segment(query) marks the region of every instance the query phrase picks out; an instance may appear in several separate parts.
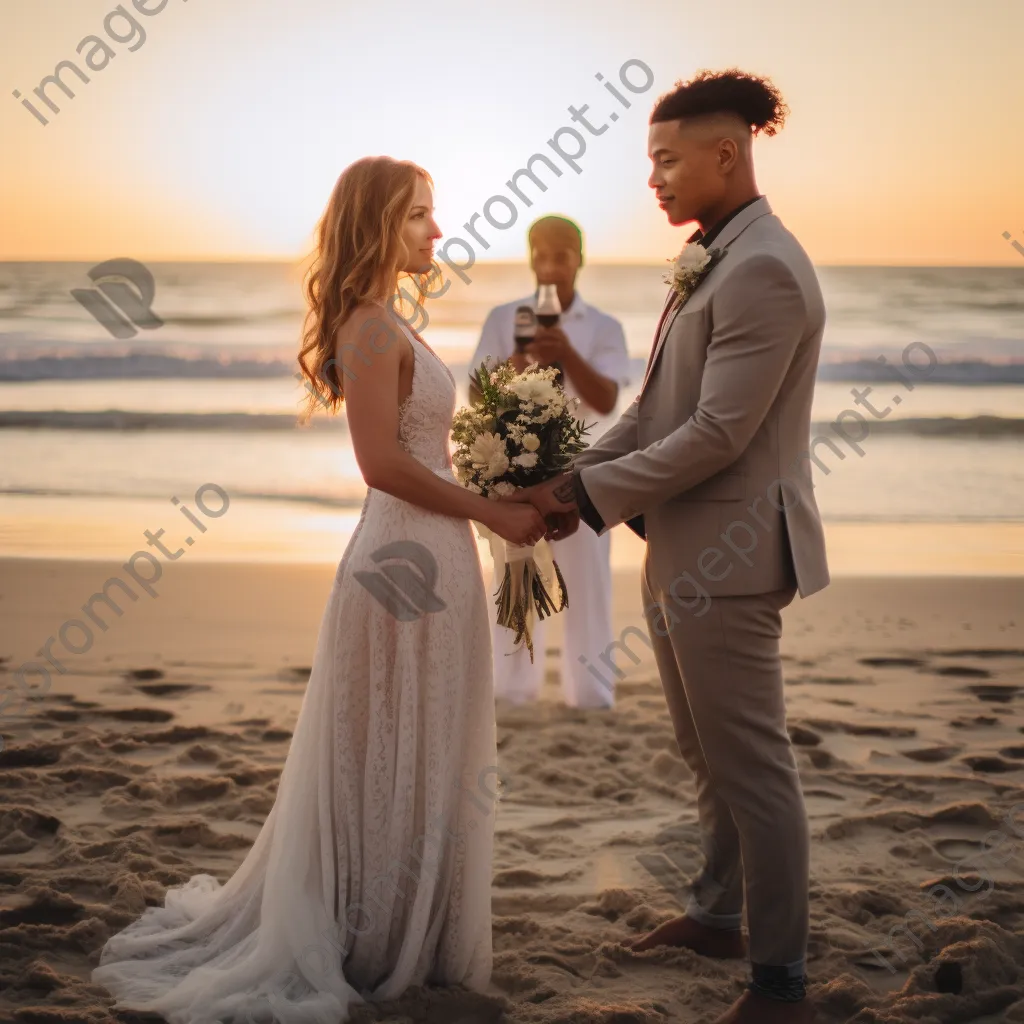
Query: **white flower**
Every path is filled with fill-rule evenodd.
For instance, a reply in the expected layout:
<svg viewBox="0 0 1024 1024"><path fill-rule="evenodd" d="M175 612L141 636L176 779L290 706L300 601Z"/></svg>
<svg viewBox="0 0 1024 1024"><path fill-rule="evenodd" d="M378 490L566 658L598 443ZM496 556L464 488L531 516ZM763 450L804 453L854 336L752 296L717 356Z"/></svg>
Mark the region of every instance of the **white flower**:
<svg viewBox="0 0 1024 1024"><path fill-rule="evenodd" d="M474 493L479 494L483 493L481 488L477 484L470 482L465 484L466 489Z"/></svg>
<svg viewBox="0 0 1024 1024"><path fill-rule="evenodd" d="M513 464L519 465L524 468L532 468L537 464L538 456L536 452L525 452L512 459Z"/></svg>
<svg viewBox="0 0 1024 1024"><path fill-rule="evenodd" d="M699 242L687 243L672 264L671 268L664 276L663 281L672 287L685 301L718 259L724 255L724 250L715 249L709 252Z"/></svg>
<svg viewBox="0 0 1024 1024"><path fill-rule="evenodd" d="M710 253L698 242L693 242L685 245L676 259L674 264L676 268L684 273L688 272L692 274L699 273L706 266L710 259Z"/></svg>
<svg viewBox="0 0 1024 1024"><path fill-rule="evenodd" d="M517 489L515 485L507 481L499 481L492 485L491 494L497 496L507 496L515 493Z"/></svg>
<svg viewBox="0 0 1024 1024"><path fill-rule="evenodd" d="M534 452L539 448L540 444L539 438L534 433L525 433L522 438L522 446L529 452Z"/></svg>
<svg viewBox="0 0 1024 1024"><path fill-rule="evenodd" d="M556 389L551 382L543 377L535 377L531 375L521 375L510 382L509 388L524 404L535 403L541 405L547 405L556 398Z"/></svg>
<svg viewBox="0 0 1024 1024"><path fill-rule="evenodd" d="M485 432L477 436L470 447L470 455L474 466L481 470L480 477L485 480L491 479L502 474L507 471L509 464L503 440L499 435L493 433Z"/></svg>

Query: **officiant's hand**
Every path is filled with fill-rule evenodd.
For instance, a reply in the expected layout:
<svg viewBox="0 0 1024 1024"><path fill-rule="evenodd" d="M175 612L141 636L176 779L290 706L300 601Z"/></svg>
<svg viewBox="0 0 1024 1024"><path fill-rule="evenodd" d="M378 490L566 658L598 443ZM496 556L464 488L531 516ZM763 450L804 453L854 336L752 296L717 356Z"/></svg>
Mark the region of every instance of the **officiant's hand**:
<svg viewBox="0 0 1024 1024"><path fill-rule="evenodd" d="M569 338L561 328L556 326L548 328L538 325L535 338L526 348L526 353L535 359L542 366L548 366L554 363L560 363L565 361L568 349L571 345Z"/></svg>

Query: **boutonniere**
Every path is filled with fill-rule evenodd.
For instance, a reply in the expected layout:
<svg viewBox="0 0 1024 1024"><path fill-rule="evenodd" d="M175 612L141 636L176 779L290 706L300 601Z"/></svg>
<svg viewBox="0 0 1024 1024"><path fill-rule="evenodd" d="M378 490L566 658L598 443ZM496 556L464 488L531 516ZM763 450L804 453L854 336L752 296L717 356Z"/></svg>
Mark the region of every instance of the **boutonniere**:
<svg viewBox="0 0 1024 1024"><path fill-rule="evenodd" d="M714 248L709 251L699 242L689 242L683 248L675 260L669 260L673 267L664 275L664 282L672 287L675 292L679 295L681 302L685 302L712 268L726 255L727 250L723 248Z"/></svg>

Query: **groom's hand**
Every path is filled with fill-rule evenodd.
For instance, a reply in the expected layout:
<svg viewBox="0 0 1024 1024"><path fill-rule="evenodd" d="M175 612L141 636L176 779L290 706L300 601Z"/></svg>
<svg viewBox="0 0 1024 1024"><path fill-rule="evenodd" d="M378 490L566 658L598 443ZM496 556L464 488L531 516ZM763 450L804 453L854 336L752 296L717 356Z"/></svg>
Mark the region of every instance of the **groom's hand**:
<svg viewBox="0 0 1024 1024"><path fill-rule="evenodd" d="M563 473L542 483L523 488L509 496L508 500L531 502L545 518L550 515L577 511L577 505L571 473Z"/></svg>

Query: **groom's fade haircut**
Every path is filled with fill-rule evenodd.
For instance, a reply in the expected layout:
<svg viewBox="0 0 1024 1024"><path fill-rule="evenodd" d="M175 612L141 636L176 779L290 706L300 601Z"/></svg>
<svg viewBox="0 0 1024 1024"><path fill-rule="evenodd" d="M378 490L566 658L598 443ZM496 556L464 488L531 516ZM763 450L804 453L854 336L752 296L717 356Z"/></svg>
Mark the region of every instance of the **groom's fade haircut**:
<svg viewBox="0 0 1024 1024"><path fill-rule="evenodd" d="M563 243L569 248L574 249L578 252L581 268L583 264L583 237L581 229L574 221L567 217L553 214L543 216L535 220L529 227L527 233L528 250L532 251L534 235L539 231L550 238L554 238Z"/></svg>
<svg viewBox="0 0 1024 1024"><path fill-rule="evenodd" d="M754 136L762 131L772 137L783 125L789 110L777 88L766 78L757 77L733 68L722 72L700 71L688 82L676 81L674 90L661 96L656 102L649 120L650 124L675 120L696 118L717 114L734 114L744 121Z"/></svg>

